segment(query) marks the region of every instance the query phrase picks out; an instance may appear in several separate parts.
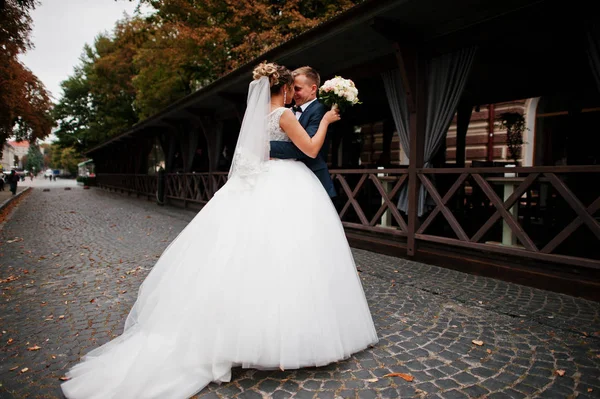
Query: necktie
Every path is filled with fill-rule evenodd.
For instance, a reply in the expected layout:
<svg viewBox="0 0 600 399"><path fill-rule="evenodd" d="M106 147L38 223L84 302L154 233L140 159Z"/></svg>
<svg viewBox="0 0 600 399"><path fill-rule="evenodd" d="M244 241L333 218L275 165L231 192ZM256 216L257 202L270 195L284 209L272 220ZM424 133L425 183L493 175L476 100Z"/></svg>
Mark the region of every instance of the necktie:
<svg viewBox="0 0 600 399"><path fill-rule="evenodd" d="M302 113L303 111L301 107L302 106L293 106L292 108L293 112L297 112Z"/></svg>

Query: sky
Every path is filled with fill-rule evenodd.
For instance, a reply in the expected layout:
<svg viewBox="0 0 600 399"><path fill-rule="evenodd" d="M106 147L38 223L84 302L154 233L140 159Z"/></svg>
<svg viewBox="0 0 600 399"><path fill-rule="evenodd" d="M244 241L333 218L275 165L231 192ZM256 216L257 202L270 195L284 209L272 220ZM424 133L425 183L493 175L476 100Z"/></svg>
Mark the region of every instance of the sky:
<svg viewBox="0 0 600 399"><path fill-rule="evenodd" d="M51 93L54 103L58 101L62 94L60 83L71 75L75 66L79 64L79 59L86 43L92 45L96 36L103 32L111 32L116 22L123 18L125 12L132 16L139 1L116 0L40 0L40 5L30 14L33 20L33 27L31 39L35 47L18 58L40 79Z"/></svg>

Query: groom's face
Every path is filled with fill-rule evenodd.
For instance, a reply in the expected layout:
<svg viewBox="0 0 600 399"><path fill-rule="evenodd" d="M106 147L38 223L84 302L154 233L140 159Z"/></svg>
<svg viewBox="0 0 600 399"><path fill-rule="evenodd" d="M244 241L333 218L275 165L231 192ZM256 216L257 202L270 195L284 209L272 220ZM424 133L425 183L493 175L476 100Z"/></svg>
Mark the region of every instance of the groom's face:
<svg viewBox="0 0 600 399"><path fill-rule="evenodd" d="M294 79L294 98L296 106L300 106L307 102L312 100L316 98L316 92L317 88L315 83L310 80L304 75L297 75Z"/></svg>

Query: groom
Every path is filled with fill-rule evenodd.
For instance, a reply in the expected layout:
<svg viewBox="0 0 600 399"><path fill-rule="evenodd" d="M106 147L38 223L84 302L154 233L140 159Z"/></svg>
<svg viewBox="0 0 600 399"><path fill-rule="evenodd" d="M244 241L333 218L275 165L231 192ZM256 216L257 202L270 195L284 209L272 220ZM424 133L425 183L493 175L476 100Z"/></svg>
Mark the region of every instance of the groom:
<svg viewBox="0 0 600 399"><path fill-rule="evenodd" d="M316 134L321 120L327 110L323 104L316 98L317 92L320 85L320 77L317 71L311 67L307 66L296 69L292 72L294 79L294 99L296 105L292 108L299 122L311 138ZM305 163L319 179L330 197L332 198L337 195L326 163L327 153L327 146L323 145L318 155L314 159L307 156L301 151L291 142L274 141L270 141L270 154L272 158L286 159L295 158Z"/></svg>

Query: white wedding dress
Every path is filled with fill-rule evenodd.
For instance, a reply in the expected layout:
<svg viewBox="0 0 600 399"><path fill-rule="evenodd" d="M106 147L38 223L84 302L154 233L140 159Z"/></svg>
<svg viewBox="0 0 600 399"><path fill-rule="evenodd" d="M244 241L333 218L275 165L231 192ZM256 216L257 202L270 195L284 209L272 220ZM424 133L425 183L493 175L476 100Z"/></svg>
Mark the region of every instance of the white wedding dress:
<svg viewBox="0 0 600 399"><path fill-rule="evenodd" d="M292 160L270 160L257 176L252 190L244 190L242 180L234 175L214 196L164 252L141 286L138 298L128 318L122 335L87 354L67 375L71 379L61 385L68 399L173 399L193 396L212 381L230 381L232 367L287 369L325 365L343 359L379 341L343 228L332 202L316 177L303 163ZM269 137L273 140L289 140L279 126L279 119L286 108L278 108L267 116Z"/></svg>

